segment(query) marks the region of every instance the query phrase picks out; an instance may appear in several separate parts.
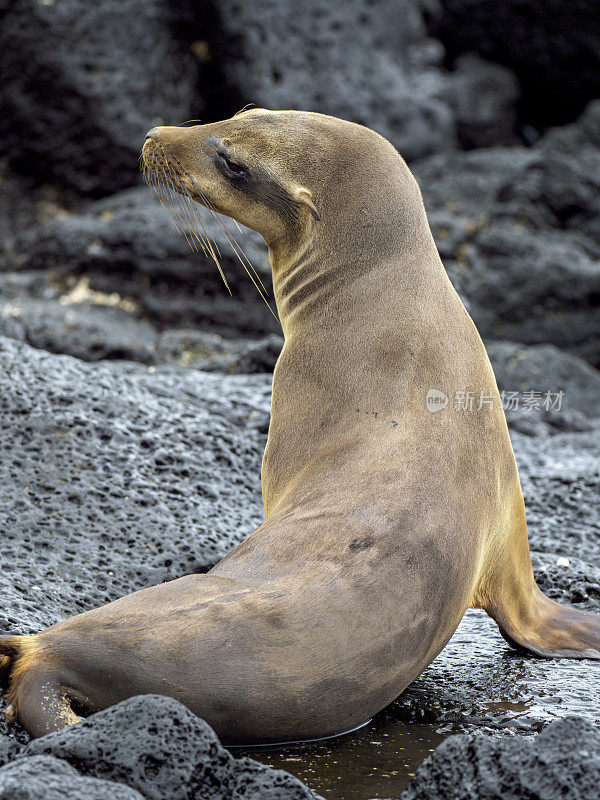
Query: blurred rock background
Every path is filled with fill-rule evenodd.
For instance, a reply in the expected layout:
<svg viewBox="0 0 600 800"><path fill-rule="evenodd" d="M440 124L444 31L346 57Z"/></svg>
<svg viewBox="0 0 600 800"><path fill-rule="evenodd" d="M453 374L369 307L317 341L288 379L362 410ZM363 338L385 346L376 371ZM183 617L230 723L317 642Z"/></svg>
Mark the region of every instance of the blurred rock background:
<svg viewBox="0 0 600 800"><path fill-rule="evenodd" d="M487 345L502 390L565 392L560 410L513 410L508 415L528 509L536 577L547 593L589 608L600 608L600 15L594 0L354 0L93 0L0 0L0 515L4 569L0 573L0 631L28 632L142 586L208 568L261 521L259 464L268 426L271 372L281 345L280 330L216 228L233 297L229 297L212 262L190 250L139 177L138 158L146 130L155 125L222 119L249 103L273 109L295 108L325 112L366 124L389 138L407 160L421 184L431 226L445 265ZM265 246L257 235L244 229L239 240L267 285L270 274Z"/></svg>

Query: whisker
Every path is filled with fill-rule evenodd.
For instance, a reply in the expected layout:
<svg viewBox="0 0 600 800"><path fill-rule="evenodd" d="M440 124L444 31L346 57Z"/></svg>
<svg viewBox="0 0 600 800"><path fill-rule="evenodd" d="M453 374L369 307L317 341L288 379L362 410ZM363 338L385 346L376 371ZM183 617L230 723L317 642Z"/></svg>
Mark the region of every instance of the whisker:
<svg viewBox="0 0 600 800"><path fill-rule="evenodd" d="M215 248L220 258L221 255L217 243L207 230L202 219L198 213L194 203L185 185L174 173L167 161L167 167L171 176L173 181L177 181L180 191L178 195L182 204L185 205L188 216L189 214L190 223L195 232L200 236L205 243L214 261L220 266L217 256L214 251ZM199 221L205 236L203 238L197 226Z"/></svg>
<svg viewBox="0 0 600 800"><path fill-rule="evenodd" d="M267 306L274 317L277 318L266 297L267 291L261 279L253 265L248 258L243 249L231 233L210 201L204 193L197 185L191 176L189 176L192 183L195 189L201 198L206 204L230 246L264 302ZM261 285L259 286L255 279L244 262L244 258Z"/></svg>
<svg viewBox="0 0 600 800"><path fill-rule="evenodd" d="M204 192L199 187L178 159L173 155L181 173L171 163L171 159L161 146L162 158L142 156L141 167L145 182L157 196L161 204L165 208L174 227L185 239L192 250L198 252L198 244L205 256L212 258L230 295L232 292L220 262L222 255L214 234L209 230L181 174L188 177L202 203L208 208L219 229L270 312L277 319L276 315L267 299L268 292L259 274L236 238ZM242 229L236 220L232 220L241 234ZM199 122L199 120L189 120L186 122Z"/></svg>
<svg viewBox="0 0 600 800"><path fill-rule="evenodd" d="M198 210L197 205L193 200L187 188L182 180L178 176L177 178L179 187L183 196L184 192L188 205L194 216L200 224L208 243L214 246L219 257L222 257L216 239L207 229L203 219ZM164 155L170 172L175 178L174 173L169 164L167 157L163 150ZM184 170L178 159L176 159L181 169L192 180L188 172Z"/></svg>
<svg viewBox="0 0 600 800"><path fill-rule="evenodd" d="M196 211L196 216L207 236L206 240L210 255L215 263L223 281L231 297L232 296L232 292L218 257L204 225L203 221L199 214ZM187 195L191 204L193 202L186 187L182 180L177 182L182 191L182 192L179 196L183 198ZM196 210L194 206L190 206L190 209ZM172 170L168 167L171 174L173 174Z"/></svg>
<svg viewBox="0 0 600 800"><path fill-rule="evenodd" d="M214 208L212 204L205 194L199 188L191 176L189 177L199 195L206 204L216 221L229 244L247 272L246 263L258 281L265 295L268 295L268 291L264 285L260 276L256 269L235 237L231 232L226 223ZM233 220L241 233L242 231L236 220ZM252 276L249 274L253 283L256 285Z"/></svg>

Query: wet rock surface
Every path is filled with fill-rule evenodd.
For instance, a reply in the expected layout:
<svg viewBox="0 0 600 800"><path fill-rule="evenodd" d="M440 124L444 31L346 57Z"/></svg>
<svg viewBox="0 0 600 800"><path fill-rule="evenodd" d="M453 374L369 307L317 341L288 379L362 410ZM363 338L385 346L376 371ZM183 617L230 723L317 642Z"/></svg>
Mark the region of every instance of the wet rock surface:
<svg viewBox="0 0 600 800"><path fill-rule="evenodd" d="M532 742L494 738L478 735L452 737L445 741L420 768L401 800L441 800L450 797L460 800L469 800L476 797L482 800L520 800L525 797L534 797L540 800L554 800L559 797L575 800L590 800L597 795L600 772L600 737L597 730L583 720L572 717L555 724L545 730Z"/></svg>

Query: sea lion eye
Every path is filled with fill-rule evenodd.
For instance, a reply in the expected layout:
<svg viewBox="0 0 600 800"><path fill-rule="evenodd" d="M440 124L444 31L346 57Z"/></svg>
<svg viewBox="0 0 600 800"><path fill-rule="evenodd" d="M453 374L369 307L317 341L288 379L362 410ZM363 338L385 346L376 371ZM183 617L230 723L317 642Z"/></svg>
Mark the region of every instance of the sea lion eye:
<svg viewBox="0 0 600 800"><path fill-rule="evenodd" d="M248 173L245 167L241 165L234 162L225 152L219 151L218 155L222 161L227 171L236 177L246 177Z"/></svg>

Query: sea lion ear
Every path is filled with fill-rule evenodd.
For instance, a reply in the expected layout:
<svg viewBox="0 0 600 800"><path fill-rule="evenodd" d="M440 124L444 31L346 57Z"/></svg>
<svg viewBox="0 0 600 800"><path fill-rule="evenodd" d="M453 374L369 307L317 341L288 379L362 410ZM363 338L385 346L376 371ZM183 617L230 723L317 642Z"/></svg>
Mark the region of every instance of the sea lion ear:
<svg viewBox="0 0 600 800"><path fill-rule="evenodd" d="M321 221L321 215L317 209L315 205L312 197L312 193L307 189L301 186L296 192L296 198L297 202L301 203L307 206L311 212L316 221Z"/></svg>

